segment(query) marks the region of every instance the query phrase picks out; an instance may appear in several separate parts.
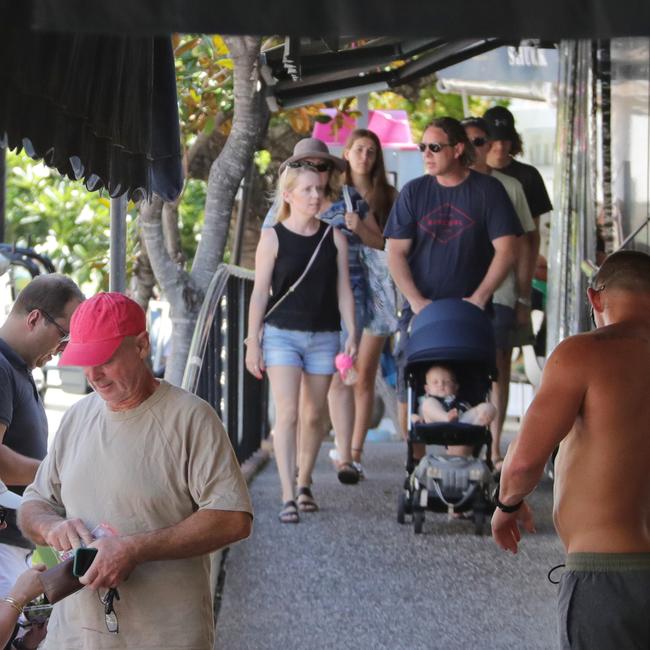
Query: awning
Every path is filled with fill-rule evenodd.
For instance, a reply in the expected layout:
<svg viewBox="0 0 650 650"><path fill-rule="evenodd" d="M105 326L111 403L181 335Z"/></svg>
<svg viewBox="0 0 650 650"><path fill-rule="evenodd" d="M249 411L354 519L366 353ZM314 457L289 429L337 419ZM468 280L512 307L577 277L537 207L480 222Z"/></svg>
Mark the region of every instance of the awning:
<svg viewBox="0 0 650 650"><path fill-rule="evenodd" d="M538 0L533 2L520 0L368 0L330 0L324 2L285 0L97 0L32 0L34 25L37 29L124 34L168 34L174 32L265 35L340 36L366 36L397 35L405 37L437 37L448 39L483 38L487 37L508 39L537 38L554 40L584 38L590 39L648 35L650 31L650 3L640 0Z"/></svg>
<svg viewBox="0 0 650 650"><path fill-rule="evenodd" d="M262 75L267 84L269 106L273 110L324 101L374 91L389 90L505 44L503 40L492 38L463 39L452 41L441 39L402 39L398 38L356 39L315 39L291 37L286 39L284 44L266 51L262 56Z"/></svg>
<svg viewBox="0 0 650 650"><path fill-rule="evenodd" d="M73 179L81 179L89 190L105 188L112 197L125 194L134 200L155 193L167 200L176 199L182 187L180 140L173 52L169 37L125 36L37 32L24 26L27 21L24 7L16 8L0 1L0 146L25 149L27 153Z"/></svg>

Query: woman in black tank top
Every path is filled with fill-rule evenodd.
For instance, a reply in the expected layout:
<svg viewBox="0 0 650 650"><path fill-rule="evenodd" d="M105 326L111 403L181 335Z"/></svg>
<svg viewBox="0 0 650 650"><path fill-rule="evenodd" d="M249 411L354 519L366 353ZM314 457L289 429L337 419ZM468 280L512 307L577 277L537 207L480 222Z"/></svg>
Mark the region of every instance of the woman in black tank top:
<svg viewBox="0 0 650 650"><path fill-rule="evenodd" d="M312 472L324 432L327 394L334 369L334 357L337 353L341 316L350 334L346 344L346 353L355 355L354 301L350 285L345 236L335 229L330 229L317 219L323 198L323 189L318 172L308 162L286 167L281 176L278 193L282 200L277 226L262 231L256 254L254 286L249 307L246 367L259 380L267 370L276 409L273 444L282 486L283 507L279 517L282 523L298 523L300 512L315 512L318 508L311 492ZM301 440L296 504L295 480L297 447L297 427L301 380L303 396L300 406ZM300 282L296 284L318 247L313 263Z"/></svg>

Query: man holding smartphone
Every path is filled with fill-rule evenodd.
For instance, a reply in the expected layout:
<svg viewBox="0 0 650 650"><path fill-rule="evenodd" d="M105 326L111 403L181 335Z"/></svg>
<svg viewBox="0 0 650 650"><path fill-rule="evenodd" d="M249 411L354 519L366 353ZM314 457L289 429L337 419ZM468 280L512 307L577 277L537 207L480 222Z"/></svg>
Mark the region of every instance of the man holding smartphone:
<svg viewBox="0 0 650 650"><path fill-rule="evenodd" d="M541 479L546 461L559 444L559 451L555 460L554 524L568 555L559 583L559 640L561 649L580 648L595 650L650 648L649 604L650 600L650 408L647 389L650 378L650 256L640 251L620 251L607 258L592 280L588 295L596 326L595 331L572 336L561 342L546 362L539 389L524 418L520 432L507 451L492 521L493 538L500 548L516 553L522 540L522 528L531 533L535 530L532 512L525 500Z"/></svg>
<svg viewBox="0 0 650 650"><path fill-rule="evenodd" d="M147 363L149 344L143 309L121 293L101 293L83 303L71 321L71 340L61 362L67 365L81 365L95 393L74 405L65 415L52 448L26 492L19 517L22 530L36 542L64 551L84 544L97 549L96 557L80 581L91 588L56 604L50 620L45 648L115 648L114 634L120 635L120 647L211 649L214 643L208 554L250 535L252 512L246 485L220 419L208 404L188 392L155 379ZM89 531L101 524L111 525L119 534L94 540Z"/></svg>

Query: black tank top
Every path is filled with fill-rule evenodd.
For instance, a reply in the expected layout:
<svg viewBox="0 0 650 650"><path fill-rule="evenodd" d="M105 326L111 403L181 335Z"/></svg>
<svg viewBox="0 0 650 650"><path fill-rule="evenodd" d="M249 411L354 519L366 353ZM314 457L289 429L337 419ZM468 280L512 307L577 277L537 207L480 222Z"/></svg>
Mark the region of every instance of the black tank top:
<svg viewBox="0 0 650 650"><path fill-rule="evenodd" d="M327 235L310 269L293 293L288 296L268 318L265 322L282 329L319 332L334 332L340 330L340 318L337 295L337 250L334 242L332 229ZM327 224L321 222L318 230L314 235L308 236L299 235L289 230L281 223L275 224L274 229L278 238L278 251L273 271L271 285L272 295L268 306L269 310L276 301L282 297L293 283L301 276L327 228Z"/></svg>

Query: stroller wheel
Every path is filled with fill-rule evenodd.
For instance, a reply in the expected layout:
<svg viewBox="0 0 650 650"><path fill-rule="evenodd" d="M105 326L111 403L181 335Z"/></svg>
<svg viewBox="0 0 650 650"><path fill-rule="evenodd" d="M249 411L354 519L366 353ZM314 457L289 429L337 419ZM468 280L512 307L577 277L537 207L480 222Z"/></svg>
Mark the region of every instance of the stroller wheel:
<svg viewBox="0 0 650 650"><path fill-rule="evenodd" d="M397 517L397 521L400 525L405 523L405 516L407 511L406 496L405 491L400 491L398 496Z"/></svg>
<svg viewBox="0 0 650 650"><path fill-rule="evenodd" d="M424 521L425 521L425 515L423 510L418 509L414 511L413 515L414 531L416 535L422 533Z"/></svg>

